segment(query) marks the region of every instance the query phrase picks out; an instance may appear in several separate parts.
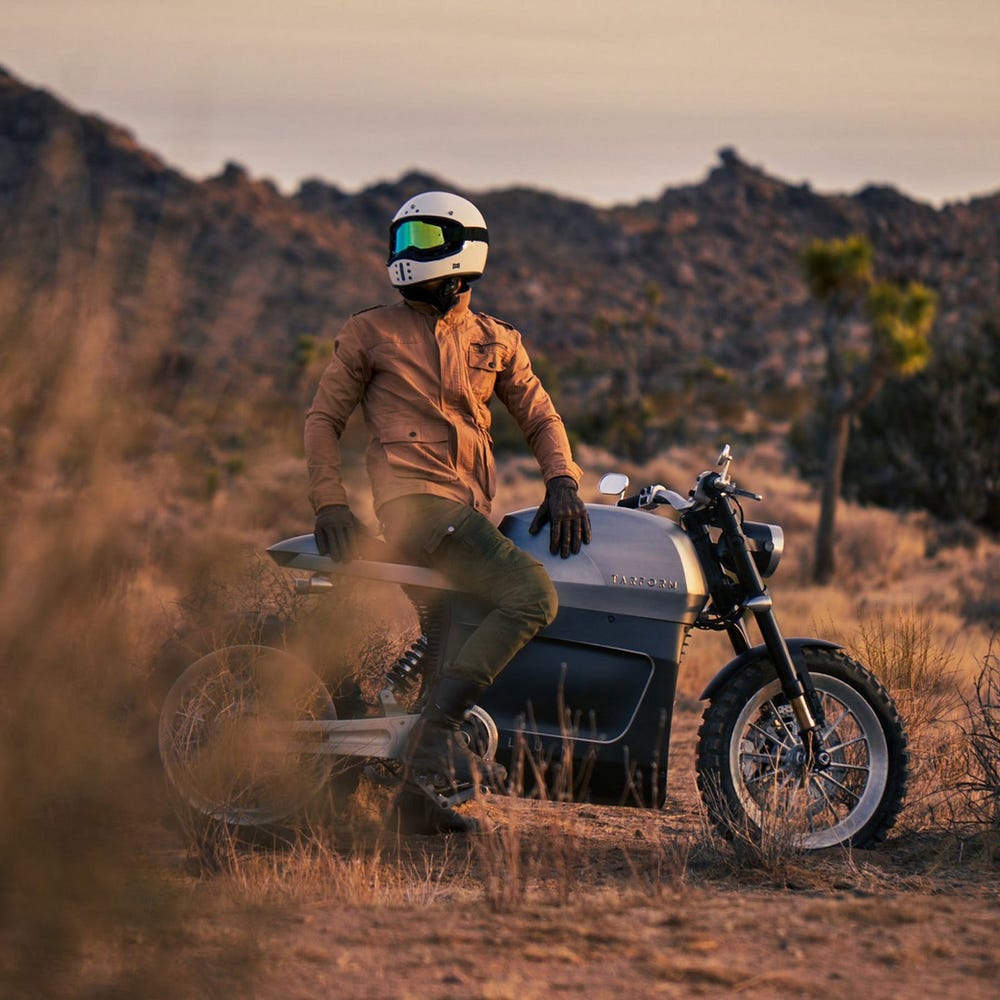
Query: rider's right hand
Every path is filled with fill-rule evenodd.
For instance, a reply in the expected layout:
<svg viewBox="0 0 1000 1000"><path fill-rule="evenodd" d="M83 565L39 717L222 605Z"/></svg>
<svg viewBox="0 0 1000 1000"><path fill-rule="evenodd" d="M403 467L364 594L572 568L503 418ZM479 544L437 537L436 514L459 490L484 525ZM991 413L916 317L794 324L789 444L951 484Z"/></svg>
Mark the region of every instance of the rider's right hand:
<svg viewBox="0 0 1000 1000"><path fill-rule="evenodd" d="M329 555L334 562L349 562L356 556L358 524L348 505L329 505L321 508L316 515L314 532L317 548L321 555Z"/></svg>

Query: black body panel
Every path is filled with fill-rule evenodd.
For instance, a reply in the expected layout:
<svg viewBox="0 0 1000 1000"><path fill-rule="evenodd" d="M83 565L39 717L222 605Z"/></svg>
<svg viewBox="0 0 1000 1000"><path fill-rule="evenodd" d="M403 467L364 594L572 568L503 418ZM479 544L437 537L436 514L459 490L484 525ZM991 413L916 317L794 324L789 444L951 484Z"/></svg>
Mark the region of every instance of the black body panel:
<svg viewBox="0 0 1000 1000"><path fill-rule="evenodd" d="M530 777L542 767L547 773L548 793L572 783L576 799L661 805L666 792L668 743L680 654L686 627L678 624L562 606L555 621L518 653L482 697L481 706L494 718L500 734L499 760L512 771ZM467 598L457 598L446 611L446 639L442 663L454 657L485 611ZM535 764L517 760L530 753Z"/></svg>

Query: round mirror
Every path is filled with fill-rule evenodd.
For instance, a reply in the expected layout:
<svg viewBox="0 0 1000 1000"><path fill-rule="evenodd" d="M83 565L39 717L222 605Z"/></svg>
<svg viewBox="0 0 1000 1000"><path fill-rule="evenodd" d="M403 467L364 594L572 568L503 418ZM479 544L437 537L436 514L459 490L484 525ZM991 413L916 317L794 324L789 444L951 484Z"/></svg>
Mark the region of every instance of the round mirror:
<svg viewBox="0 0 1000 1000"><path fill-rule="evenodd" d="M630 480L627 475L620 473L608 473L603 476L599 482L598 487L600 493L604 495L622 495L629 485Z"/></svg>

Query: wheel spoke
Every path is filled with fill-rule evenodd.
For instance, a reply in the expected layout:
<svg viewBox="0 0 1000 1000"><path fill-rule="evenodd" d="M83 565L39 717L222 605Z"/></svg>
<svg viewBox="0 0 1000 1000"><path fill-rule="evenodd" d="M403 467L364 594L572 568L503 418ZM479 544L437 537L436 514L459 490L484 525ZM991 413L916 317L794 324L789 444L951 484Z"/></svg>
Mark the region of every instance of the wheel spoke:
<svg viewBox="0 0 1000 1000"><path fill-rule="evenodd" d="M863 733L861 735L834 746L830 746L826 747L827 752L833 754L858 744L859 743L867 743L867 738Z"/></svg>
<svg viewBox="0 0 1000 1000"><path fill-rule="evenodd" d="M825 735L827 737L834 733L844 720L851 715L849 709L844 708L844 709L836 721L828 726Z"/></svg>
<svg viewBox="0 0 1000 1000"><path fill-rule="evenodd" d="M775 734L764 728L755 722L751 722L747 728L758 734L764 739L771 743L779 749L788 749L790 744L787 744Z"/></svg>
<svg viewBox="0 0 1000 1000"><path fill-rule="evenodd" d="M853 763L837 761L837 762L831 765L831 769L840 770L844 770L861 771L870 774L871 770L870 766L861 764L853 764Z"/></svg>
<svg viewBox="0 0 1000 1000"><path fill-rule="evenodd" d="M862 798L859 794L849 787L836 779L828 773L823 772L815 776L819 779L828 782L846 794L851 796L857 802Z"/></svg>
<svg viewBox="0 0 1000 1000"><path fill-rule="evenodd" d="M833 818L834 825L839 822L841 818L833 802L827 793L825 788L820 785L818 776L815 774L810 775L810 784L815 786L818 798ZM817 827L813 820L811 812L809 818L811 832L815 832Z"/></svg>
<svg viewBox="0 0 1000 1000"><path fill-rule="evenodd" d="M754 775L744 779L744 783L749 789L751 784L756 785L762 782L775 779L778 776L779 772L772 769L771 771Z"/></svg>

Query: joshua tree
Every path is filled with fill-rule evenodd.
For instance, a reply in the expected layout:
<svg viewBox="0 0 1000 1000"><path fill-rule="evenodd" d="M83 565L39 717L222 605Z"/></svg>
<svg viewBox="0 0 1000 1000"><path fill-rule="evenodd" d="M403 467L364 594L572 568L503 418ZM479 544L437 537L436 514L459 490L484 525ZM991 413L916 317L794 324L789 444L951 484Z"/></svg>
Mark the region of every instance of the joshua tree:
<svg viewBox="0 0 1000 1000"><path fill-rule="evenodd" d="M813 576L815 583L828 584L834 573L834 536L836 509L841 490L851 422L880 391L889 377L909 377L924 368L930 357L930 334L936 314L936 294L916 281L903 287L887 282L875 282L872 269L873 246L862 236L853 236L845 239L813 240L802 253L803 268L812 293L824 308L820 330L825 365L824 427L825 455L819 524L817 528Z"/></svg>

